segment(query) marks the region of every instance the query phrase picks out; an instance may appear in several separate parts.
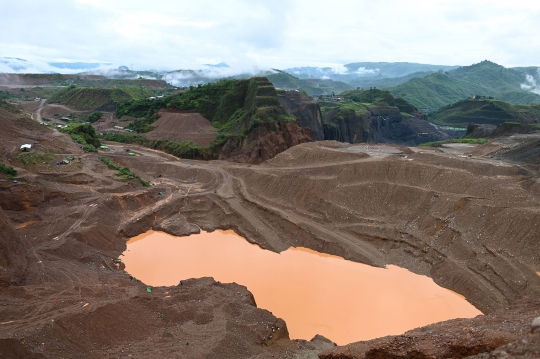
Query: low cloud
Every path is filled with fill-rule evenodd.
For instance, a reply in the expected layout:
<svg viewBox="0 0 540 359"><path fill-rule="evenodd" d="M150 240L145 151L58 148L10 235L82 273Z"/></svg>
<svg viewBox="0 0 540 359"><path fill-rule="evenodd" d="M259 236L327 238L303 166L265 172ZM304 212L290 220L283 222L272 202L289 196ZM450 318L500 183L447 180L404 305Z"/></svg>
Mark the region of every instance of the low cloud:
<svg viewBox="0 0 540 359"><path fill-rule="evenodd" d="M196 70L180 70L163 73L161 79L166 82L174 86L180 87L196 85L211 82L223 78L231 77L238 78L245 78L268 73L269 69L268 70L255 67L250 67L246 68L240 67L212 67L212 68Z"/></svg>
<svg viewBox="0 0 540 359"><path fill-rule="evenodd" d="M521 88L526 91L532 92L540 95L540 68L538 68L536 78L534 76L527 74L526 77L526 83L521 84Z"/></svg>
<svg viewBox="0 0 540 359"><path fill-rule="evenodd" d="M375 74L380 72L380 70L379 68L375 69L366 69L365 67L361 67L356 70L356 73L360 75L364 75Z"/></svg>

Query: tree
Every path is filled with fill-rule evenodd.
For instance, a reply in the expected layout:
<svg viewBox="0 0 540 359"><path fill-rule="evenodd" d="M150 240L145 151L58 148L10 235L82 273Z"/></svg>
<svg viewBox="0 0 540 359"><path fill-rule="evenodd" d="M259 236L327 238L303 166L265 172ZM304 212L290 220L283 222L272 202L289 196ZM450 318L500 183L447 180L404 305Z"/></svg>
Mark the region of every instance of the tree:
<svg viewBox="0 0 540 359"><path fill-rule="evenodd" d="M93 123L97 121L102 117L102 113L97 111L89 115L87 119L90 123Z"/></svg>

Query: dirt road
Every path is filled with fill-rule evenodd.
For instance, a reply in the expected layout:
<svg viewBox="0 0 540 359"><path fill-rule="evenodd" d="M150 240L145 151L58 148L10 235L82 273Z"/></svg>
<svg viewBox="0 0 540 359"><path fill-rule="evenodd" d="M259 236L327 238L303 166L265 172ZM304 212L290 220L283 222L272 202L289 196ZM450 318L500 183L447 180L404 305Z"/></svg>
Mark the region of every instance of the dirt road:
<svg viewBox="0 0 540 359"><path fill-rule="evenodd" d="M39 107L35 110L33 118L41 124L43 123L42 119L42 115L41 112L47 100L45 99L41 99L40 102Z"/></svg>

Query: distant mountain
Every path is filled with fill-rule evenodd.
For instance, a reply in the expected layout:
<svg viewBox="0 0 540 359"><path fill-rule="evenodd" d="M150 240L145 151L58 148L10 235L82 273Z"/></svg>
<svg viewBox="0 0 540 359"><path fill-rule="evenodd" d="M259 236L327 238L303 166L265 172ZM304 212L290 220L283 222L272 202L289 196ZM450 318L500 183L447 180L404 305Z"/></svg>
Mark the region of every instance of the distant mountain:
<svg viewBox="0 0 540 359"><path fill-rule="evenodd" d="M523 73L512 69L509 69L495 63L486 60L479 63L468 66L464 66L449 72L448 75L459 80L473 84L483 86L496 92L501 92L520 91L521 89L520 85L525 81Z"/></svg>
<svg viewBox="0 0 540 359"><path fill-rule="evenodd" d="M393 94L404 98L419 108L427 108L433 110L476 95L491 97L516 104L533 103L540 103L540 96L523 86L527 83L527 74L522 71L507 68L488 61L484 61L474 65L461 67L457 69L443 73L439 72L431 74L422 78L414 78L391 89Z"/></svg>
<svg viewBox="0 0 540 359"><path fill-rule="evenodd" d="M426 72L449 71L457 68L460 66L435 65L404 62L360 62L343 65L351 72L356 72L361 74L367 71L375 71L376 73L388 78L400 77L419 72Z"/></svg>
<svg viewBox="0 0 540 359"><path fill-rule="evenodd" d="M215 82L221 79L245 79L254 76L266 76L277 88L302 91L311 96L338 94L349 89L389 89L396 97L403 97L419 108L435 110L443 106L477 95L492 97L511 103L540 103L540 71L538 67L529 67L507 68L488 61L463 67L402 62L358 62L330 67L293 67L284 71L259 69L243 72L230 67L227 63L207 64L200 70L181 69L172 71L158 71L154 70L134 71L125 66L111 69L111 64L96 62L47 62L31 61L14 57L1 57L0 62L0 71L5 73L64 74L79 75L83 77L93 75L104 76L110 79L146 79L163 81L176 87L189 87Z"/></svg>
<svg viewBox="0 0 540 359"><path fill-rule="evenodd" d="M369 71L364 74L359 74L354 72L350 72L344 67L339 68L323 67L296 67L294 68L290 68L283 70L283 71L292 75L301 80L308 79L319 79L339 81L348 82L357 78L361 76L377 76L377 73L374 71Z"/></svg>
<svg viewBox="0 0 540 359"><path fill-rule="evenodd" d="M415 72L404 76L398 77L385 77L380 75L372 77L361 77L353 80L348 83L354 88L367 89L374 87L376 88L387 89L393 88L414 78L422 78L434 73L434 71L423 71L421 72Z"/></svg>
<svg viewBox="0 0 540 359"><path fill-rule="evenodd" d="M387 78L394 78L403 77L415 73L443 71L447 71L458 68L458 66L435 65L414 63L402 62L391 63L385 62L359 62L355 63L346 64L341 67L334 68L330 67L298 67L285 69L284 71L293 75L301 79L312 79L317 78L348 82L354 87L354 83L367 78L376 77L380 79Z"/></svg>

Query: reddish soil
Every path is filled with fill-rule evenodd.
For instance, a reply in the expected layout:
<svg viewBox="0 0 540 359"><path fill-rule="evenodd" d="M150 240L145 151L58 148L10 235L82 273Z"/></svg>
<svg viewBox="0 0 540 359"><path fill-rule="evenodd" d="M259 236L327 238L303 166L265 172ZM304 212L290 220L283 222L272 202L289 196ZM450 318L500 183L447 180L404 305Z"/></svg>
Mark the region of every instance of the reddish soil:
<svg viewBox="0 0 540 359"><path fill-rule="evenodd" d="M179 142L187 140L202 146L208 146L217 136L217 131L210 121L205 118L199 113L178 113L160 112L160 118L151 125L156 129L144 135L151 139L165 139Z"/></svg>
<svg viewBox="0 0 540 359"><path fill-rule="evenodd" d="M20 104L19 104L15 106L21 110L21 111L25 113L30 114L37 110L40 105L41 102L39 101L21 101Z"/></svg>
<svg viewBox="0 0 540 359"><path fill-rule="evenodd" d="M538 334L527 334L527 325L538 312L538 303L528 299L540 297L540 209L540 182L533 167L493 159L480 148L442 148L440 152L363 144L351 145L332 142L303 143L288 150L261 166L221 161L208 162L181 160L163 153L132 145L111 144L108 152L97 154L85 153L67 136L26 119L0 109L0 161L19 170L18 183L0 174L0 352L4 357L31 358L171 357L176 358L317 358L317 354L334 346L318 336L313 342L289 340L285 323L265 310L256 307L248 290L238 285L217 283L210 279L195 279L181 286L155 288L150 294L143 283L132 282L116 260L125 249L128 238L152 229L181 236L202 230L231 229L264 248L280 252L291 246L301 246L376 266L394 264L431 277L437 284L456 291L489 316L468 320L451 321L415 330L413 334L376 340L367 350L364 343L350 345L352 355L326 351L327 358L418 358L477 355L497 355L503 351L515 357L535 357L538 352ZM135 179L123 182L98 159L102 154L155 184L145 188ZM17 154L21 143L35 143L34 153L54 152L54 159L25 165ZM69 155L78 158L69 165L55 166L54 161ZM129 156L127 148L141 155Z"/></svg>

